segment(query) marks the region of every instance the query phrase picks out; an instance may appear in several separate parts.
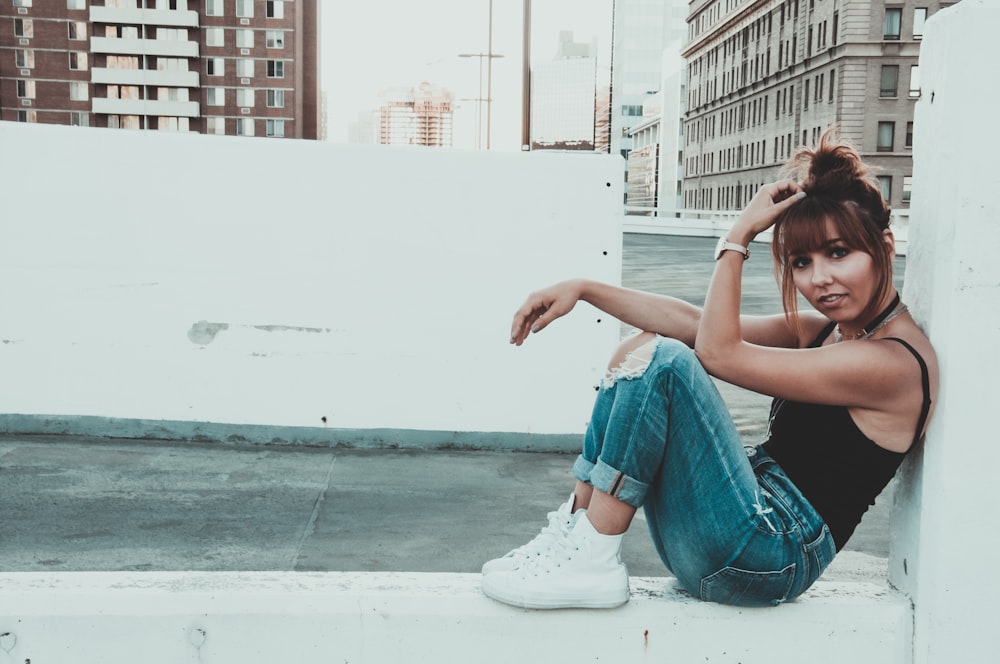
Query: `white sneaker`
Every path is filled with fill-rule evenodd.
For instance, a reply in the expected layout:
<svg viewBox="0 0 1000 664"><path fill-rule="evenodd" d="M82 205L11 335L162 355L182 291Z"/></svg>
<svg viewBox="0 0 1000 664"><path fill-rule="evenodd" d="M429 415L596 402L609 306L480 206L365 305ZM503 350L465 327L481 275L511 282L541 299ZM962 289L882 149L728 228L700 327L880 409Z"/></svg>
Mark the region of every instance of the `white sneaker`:
<svg viewBox="0 0 1000 664"><path fill-rule="evenodd" d="M548 513L548 524L531 541L511 551L499 558L488 561L482 567L483 575L501 571L507 571L515 569L531 558L537 557L553 546L555 542L564 538L580 513L574 514L575 494L571 494L568 500L556 510Z"/></svg>
<svg viewBox="0 0 1000 664"><path fill-rule="evenodd" d="M530 559L518 568L484 575L481 586L484 594L496 600L520 607L536 609L580 608L612 608L626 603L629 598L629 582L627 569L620 559L622 535L604 535L597 532L585 514L577 521L567 536L543 554Z"/></svg>

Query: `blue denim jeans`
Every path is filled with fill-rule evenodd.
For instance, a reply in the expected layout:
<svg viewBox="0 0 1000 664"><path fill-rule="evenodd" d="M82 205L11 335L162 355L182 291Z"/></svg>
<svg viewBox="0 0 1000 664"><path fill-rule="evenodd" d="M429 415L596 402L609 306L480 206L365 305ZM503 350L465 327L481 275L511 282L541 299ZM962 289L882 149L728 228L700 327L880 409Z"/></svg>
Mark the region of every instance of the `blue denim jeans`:
<svg viewBox="0 0 1000 664"><path fill-rule="evenodd" d="M643 507L654 543L663 562L688 592L704 600L742 606L776 605L797 597L815 581L835 556L835 544L826 524L779 467L761 448L744 448L730 413L715 385L691 349L676 340L658 338L635 350L601 385L584 443L584 448L573 469L576 478L635 507Z"/></svg>

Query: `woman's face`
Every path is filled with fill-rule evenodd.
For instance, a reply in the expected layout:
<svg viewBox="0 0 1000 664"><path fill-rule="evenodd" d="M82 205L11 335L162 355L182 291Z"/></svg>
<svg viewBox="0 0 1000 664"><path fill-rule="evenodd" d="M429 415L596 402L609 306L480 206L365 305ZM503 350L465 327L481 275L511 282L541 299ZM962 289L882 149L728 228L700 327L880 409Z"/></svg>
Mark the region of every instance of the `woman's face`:
<svg viewBox="0 0 1000 664"><path fill-rule="evenodd" d="M826 240L817 250L803 253L794 253L789 256L788 265L791 270L795 287L814 308L831 320L859 329L869 322L860 319L868 309L877 289L873 257L862 250L849 247L839 236L836 226L832 222L826 221Z"/></svg>

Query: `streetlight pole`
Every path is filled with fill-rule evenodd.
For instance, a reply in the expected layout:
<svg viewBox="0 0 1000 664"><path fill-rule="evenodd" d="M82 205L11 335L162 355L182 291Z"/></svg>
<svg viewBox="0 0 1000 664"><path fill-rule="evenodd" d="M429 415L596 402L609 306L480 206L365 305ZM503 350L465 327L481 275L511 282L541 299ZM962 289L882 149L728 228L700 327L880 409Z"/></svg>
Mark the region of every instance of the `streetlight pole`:
<svg viewBox="0 0 1000 664"><path fill-rule="evenodd" d="M521 150L530 150L530 114L531 104L530 100L531 92L530 80L531 74L530 64L531 60L531 0L523 0L522 73L522 117Z"/></svg>
<svg viewBox="0 0 1000 664"><path fill-rule="evenodd" d="M480 70L480 90L477 102L477 110L478 114L477 127L481 124L482 112L482 102L486 102L486 149L489 150L491 146L491 125L492 95L492 61L496 58L501 58L505 56L493 52L493 0L489 0L488 35L487 52L471 53L462 53L457 57L466 58L479 58ZM483 98L483 58L487 58L486 87L486 97ZM477 148L479 148L481 131L477 130Z"/></svg>

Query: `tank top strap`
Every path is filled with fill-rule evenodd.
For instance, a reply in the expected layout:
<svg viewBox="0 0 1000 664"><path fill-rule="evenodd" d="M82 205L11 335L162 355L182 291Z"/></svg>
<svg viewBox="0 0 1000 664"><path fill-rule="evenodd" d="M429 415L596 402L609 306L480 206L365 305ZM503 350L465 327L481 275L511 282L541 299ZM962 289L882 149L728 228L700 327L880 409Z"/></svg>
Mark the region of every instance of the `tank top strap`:
<svg viewBox="0 0 1000 664"><path fill-rule="evenodd" d="M894 341L905 347L916 359L919 364L921 370L923 397L922 407L917 426L915 436L913 441L914 445L919 440L928 416L931 404L929 373L928 368L925 361L919 353L907 342L902 339L893 337L886 337L885 340Z"/></svg>

